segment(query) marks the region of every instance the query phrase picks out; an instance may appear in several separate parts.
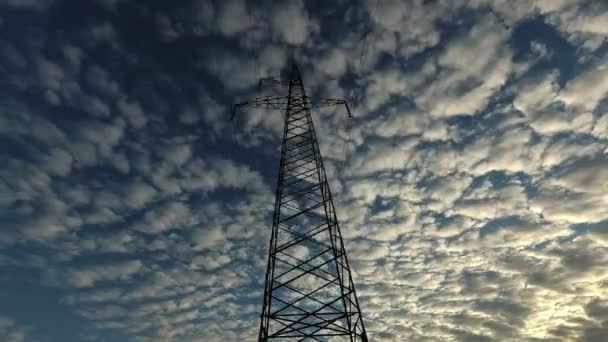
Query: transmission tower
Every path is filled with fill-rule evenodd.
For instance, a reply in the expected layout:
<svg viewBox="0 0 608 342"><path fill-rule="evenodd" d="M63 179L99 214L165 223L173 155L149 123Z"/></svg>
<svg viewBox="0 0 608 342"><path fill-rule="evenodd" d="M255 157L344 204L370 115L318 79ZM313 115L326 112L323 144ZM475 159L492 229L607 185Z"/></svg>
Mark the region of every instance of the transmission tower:
<svg viewBox="0 0 608 342"><path fill-rule="evenodd" d="M306 94L299 69L294 62L286 77L266 78L259 81L263 85L272 85L276 95L257 98L253 101L240 103L235 106L235 110L246 106L285 110L285 120L269 251L259 334L259 342L271 340L288 341L368 341L366 332L333 202L310 111L314 107L344 105L350 118L351 114L346 101L337 99L313 99Z"/></svg>

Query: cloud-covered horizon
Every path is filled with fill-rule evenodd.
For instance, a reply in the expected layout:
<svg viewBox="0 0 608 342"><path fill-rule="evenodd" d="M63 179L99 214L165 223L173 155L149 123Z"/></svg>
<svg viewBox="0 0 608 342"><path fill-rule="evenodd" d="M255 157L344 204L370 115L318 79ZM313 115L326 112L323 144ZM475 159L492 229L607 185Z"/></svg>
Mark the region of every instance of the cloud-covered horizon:
<svg viewBox="0 0 608 342"><path fill-rule="evenodd" d="M0 171L0 341L251 341L257 337L283 119L281 112L256 110L241 113L234 124L229 121L232 104L259 95L258 78L278 73L295 56L310 95L348 100L355 116L347 136L342 109L316 110L313 114L368 334L371 341L605 341L608 336L608 15L608 3L590 0L320 1L185 1L181 2L113 0L0 0L0 138L4 146Z"/></svg>

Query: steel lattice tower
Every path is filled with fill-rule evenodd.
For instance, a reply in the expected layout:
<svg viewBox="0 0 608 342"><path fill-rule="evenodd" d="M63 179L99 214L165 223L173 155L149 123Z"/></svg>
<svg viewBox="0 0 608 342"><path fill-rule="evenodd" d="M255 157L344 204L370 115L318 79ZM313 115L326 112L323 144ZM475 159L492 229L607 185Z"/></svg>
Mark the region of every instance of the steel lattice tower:
<svg viewBox="0 0 608 342"><path fill-rule="evenodd" d="M314 100L307 96L298 67L294 62L286 78L266 78L259 82L271 84L279 95L256 98L254 101L237 104L235 109L244 106L262 107L285 110L285 121L269 252L259 335L259 341L277 340L282 341L368 341L332 197L319 148L310 111L311 108L344 104L350 117L350 111L345 100L325 99Z"/></svg>

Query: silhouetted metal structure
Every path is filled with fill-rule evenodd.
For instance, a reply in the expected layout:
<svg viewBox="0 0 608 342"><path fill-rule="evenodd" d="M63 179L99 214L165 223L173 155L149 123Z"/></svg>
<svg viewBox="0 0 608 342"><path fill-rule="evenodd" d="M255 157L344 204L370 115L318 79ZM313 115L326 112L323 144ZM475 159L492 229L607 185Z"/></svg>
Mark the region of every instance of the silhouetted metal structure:
<svg viewBox="0 0 608 342"><path fill-rule="evenodd" d="M235 109L245 106L285 109L285 121L269 252L259 335L259 341L277 340L318 341L368 341L332 197L315 133L315 129L310 112L311 108L344 104L350 118L351 114L346 101L337 99L324 99L314 100L307 96L298 67L293 63L286 77L268 78L260 80L261 84L270 84L278 95L257 98L253 101L236 104Z"/></svg>

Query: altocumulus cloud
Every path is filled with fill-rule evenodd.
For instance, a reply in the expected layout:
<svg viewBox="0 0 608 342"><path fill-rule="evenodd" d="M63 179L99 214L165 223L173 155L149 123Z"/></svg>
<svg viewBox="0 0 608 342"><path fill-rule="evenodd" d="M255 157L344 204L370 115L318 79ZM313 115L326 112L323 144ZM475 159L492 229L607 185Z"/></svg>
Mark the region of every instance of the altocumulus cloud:
<svg viewBox="0 0 608 342"><path fill-rule="evenodd" d="M279 71L295 54L311 94L348 98L355 113L350 139L344 135L342 113L329 111L314 113L326 166L334 191L369 335L376 341L604 341L608 335L608 170L608 4L601 1L530 0L384 1L293 1L277 3L239 0L141 3L127 0L0 0L0 136L3 144L0 177L0 340L7 341L238 341L256 339L282 121L281 113L258 111L244 112L235 125L228 124L230 104L256 95L257 78Z"/></svg>

